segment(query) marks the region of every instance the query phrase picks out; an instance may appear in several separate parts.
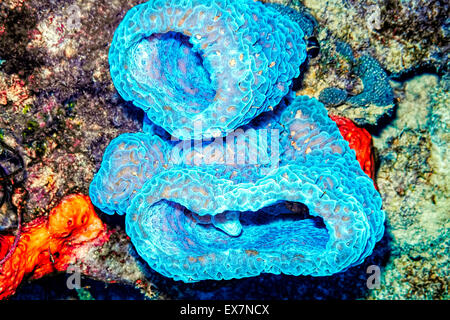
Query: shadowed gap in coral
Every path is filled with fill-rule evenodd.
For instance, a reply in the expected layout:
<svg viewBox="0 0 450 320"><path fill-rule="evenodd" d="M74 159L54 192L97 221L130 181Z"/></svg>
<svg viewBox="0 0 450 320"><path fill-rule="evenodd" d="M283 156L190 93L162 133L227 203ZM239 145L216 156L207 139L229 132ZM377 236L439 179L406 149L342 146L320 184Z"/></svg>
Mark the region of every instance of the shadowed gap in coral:
<svg viewBox="0 0 450 320"><path fill-rule="evenodd" d="M324 250L329 239L329 235L322 218L310 215L309 210L303 203L280 201L272 205L265 207L255 212L241 212L219 222L213 220L221 213L213 217L208 215L200 217L183 207L179 212L183 214L166 216L168 225L195 229L195 232L189 232L193 250L200 254L219 250L238 249L272 252L295 252L299 254ZM239 234L233 234L230 230L240 229ZM183 238L186 234L183 229L178 235ZM170 205L178 206L180 205L168 201Z"/></svg>

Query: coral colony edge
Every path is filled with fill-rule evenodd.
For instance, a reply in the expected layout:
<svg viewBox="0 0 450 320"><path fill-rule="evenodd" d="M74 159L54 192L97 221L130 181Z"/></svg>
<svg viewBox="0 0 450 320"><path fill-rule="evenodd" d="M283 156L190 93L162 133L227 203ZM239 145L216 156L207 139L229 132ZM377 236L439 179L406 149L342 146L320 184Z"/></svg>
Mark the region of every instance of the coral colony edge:
<svg viewBox="0 0 450 320"><path fill-rule="evenodd" d="M6 0L0 3L0 300L57 299L86 300L142 299L146 300L189 299L301 300L306 299L448 299L449 191L448 143L450 139L450 111L448 61L448 3L418 0L368 1L323 0L72 0L54 3L41 0Z"/></svg>

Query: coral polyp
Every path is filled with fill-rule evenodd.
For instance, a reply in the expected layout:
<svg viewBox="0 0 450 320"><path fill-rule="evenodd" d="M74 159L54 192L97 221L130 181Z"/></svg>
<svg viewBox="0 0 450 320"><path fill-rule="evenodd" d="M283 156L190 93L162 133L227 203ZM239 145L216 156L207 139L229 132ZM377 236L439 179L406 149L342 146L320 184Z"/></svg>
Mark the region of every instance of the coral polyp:
<svg viewBox="0 0 450 320"><path fill-rule="evenodd" d="M293 79L300 75L299 67L306 58L306 46L303 32L299 25L273 8L254 1L206 0L191 0L187 1L148 1L129 10L115 32L109 53L110 71L115 87L124 99L143 109L151 121L167 130L172 135L181 139L197 139L225 135L234 129L248 122L256 116L276 106L288 92Z"/></svg>

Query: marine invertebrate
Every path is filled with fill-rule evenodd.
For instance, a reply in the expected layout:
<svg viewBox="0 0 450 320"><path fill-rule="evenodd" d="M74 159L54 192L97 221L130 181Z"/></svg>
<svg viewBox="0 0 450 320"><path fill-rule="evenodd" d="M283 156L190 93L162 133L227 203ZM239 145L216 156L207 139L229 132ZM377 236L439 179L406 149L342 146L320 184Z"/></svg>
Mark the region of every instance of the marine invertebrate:
<svg viewBox="0 0 450 320"><path fill-rule="evenodd" d="M344 103L347 98L347 92L344 90L337 88L331 87L329 87L324 89L320 92L319 99L318 97L319 101L328 106L335 106Z"/></svg>
<svg viewBox="0 0 450 320"><path fill-rule="evenodd" d="M169 1L148 1L129 10L115 32L109 53L110 71L115 87L124 99L143 109L151 121L162 127L172 135L181 139L197 139L223 135L248 122L256 116L276 106L287 93L292 82L300 73L299 67L306 57L306 45L303 39L304 33L298 24L271 7L254 1L205 0L190 0L185 2Z"/></svg>
<svg viewBox="0 0 450 320"><path fill-rule="evenodd" d="M341 134L345 140L349 142L349 147L354 150L356 154L356 158L360 165L363 171L373 180L376 188L375 179L375 161L373 151L373 145L372 138L369 132L363 128L356 126L351 120L344 117L331 115L330 117L337 125Z"/></svg>
<svg viewBox="0 0 450 320"><path fill-rule="evenodd" d="M344 90L332 87L323 89L320 94L319 100L327 105L333 106L345 103L355 107L367 107L371 105L380 106L394 105L394 96L393 91L389 83L389 78L384 70L377 60L366 54L357 59L355 59L352 49L347 43L338 41L336 44L336 52L343 56L352 66L352 71L361 79L364 88L362 92L352 96L348 96Z"/></svg>
<svg viewBox="0 0 450 320"><path fill-rule="evenodd" d="M167 168L171 163L167 157L170 155L169 143L156 135L141 133L130 133L121 135L110 143L105 151L103 158L102 165L90 185L89 192L90 197L95 206L109 214L117 213L124 214L129 206L131 199L142 186L146 180L150 178L155 174Z"/></svg>
<svg viewBox="0 0 450 320"><path fill-rule="evenodd" d="M165 275L188 282L210 279L227 279L253 276L266 272L321 276L339 272L359 263L371 253L375 244L382 236L384 215L381 209L381 198L355 159L355 154L327 114L322 104L306 97L298 97L288 105L281 105L276 112L257 116L285 96L293 76L298 75L298 67L305 58L305 45L300 27L263 4L248 2L209 1L204 4L196 1L188 1L179 6L172 2L162 3L150 1L129 11L116 31L109 56L112 79L121 96L145 110L144 132L124 134L113 140L105 152L100 169L91 184L89 194L94 204L107 213L126 214L126 230L139 253L152 268ZM299 202L308 206L310 216L296 214ZM160 127L177 138L188 139L182 142L170 141ZM286 35L278 35L274 26L286 31ZM215 136L214 142L196 139ZM291 33L299 29L298 38ZM254 104L258 110L247 109Z"/></svg>
<svg viewBox="0 0 450 320"><path fill-rule="evenodd" d="M4 299L13 294L25 275L31 274L31 278L36 279L55 271L63 271L77 259L77 251L84 246L93 244L97 245L107 240L106 228L96 214L88 196L77 194L66 196L49 214L48 217L39 217L22 227L22 233L17 248L13 253L0 267L0 299ZM3 258L8 252L14 241L14 235L0 235L0 257Z"/></svg>
<svg viewBox="0 0 450 320"><path fill-rule="evenodd" d="M392 105L394 97L392 88L391 88L387 74L380 65L378 61L369 55L362 55L357 61L356 73L362 80L364 87L363 93L350 97L347 101L349 104L357 106L366 106L370 104L381 106Z"/></svg>
<svg viewBox="0 0 450 320"><path fill-rule="evenodd" d="M125 134L115 139L106 150L101 169L96 175L90 189L90 195L94 204L109 213L115 212L126 213L126 229L140 255L156 270L165 275L188 282L206 279L226 279L253 276L264 272L319 276L333 274L359 263L372 252L373 247L383 234L384 213L381 209L381 199L370 180L355 160L355 152L351 150L336 126L329 118L322 104L306 97L299 97L283 110L253 122L224 142L217 139L210 143L192 145L191 141L174 144L150 133ZM311 216L307 220L295 214L288 203L305 203ZM278 130L279 135L272 135L267 142L267 128Z"/></svg>
<svg viewBox="0 0 450 320"><path fill-rule="evenodd" d="M297 10L289 6L283 5L282 4L266 2L265 5L275 9L282 14L288 16L292 20L299 24L302 30L308 38L313 35L315 27L317 26L317 22L313 16L304 8L306 7L300 6Z"/></svg>

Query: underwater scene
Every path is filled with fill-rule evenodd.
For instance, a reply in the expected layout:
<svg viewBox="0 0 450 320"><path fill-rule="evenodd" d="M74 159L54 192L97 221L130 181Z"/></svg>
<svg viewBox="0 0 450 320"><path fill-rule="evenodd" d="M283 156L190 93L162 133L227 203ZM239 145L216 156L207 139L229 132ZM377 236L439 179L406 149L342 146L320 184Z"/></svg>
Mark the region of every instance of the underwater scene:
<svg viewBox="0 0 450 320"><path fill-rule="evenodd" d="M0 300L289 300L449 300L450 188L449 146L450 142L449 1L413 0L0 0ZM186 307L179 314L198 314L203 310Z"/></svg>

